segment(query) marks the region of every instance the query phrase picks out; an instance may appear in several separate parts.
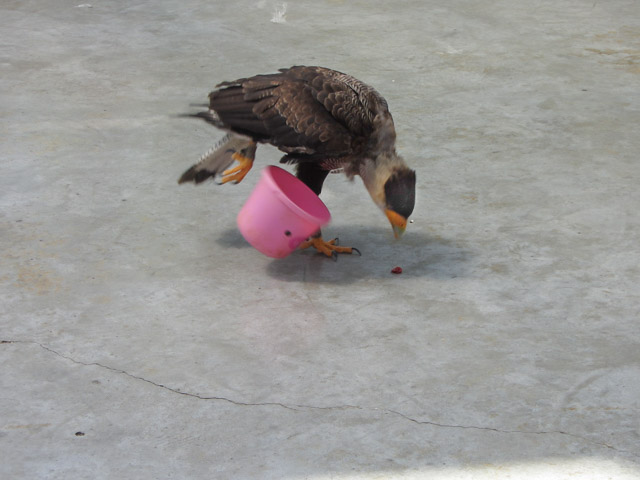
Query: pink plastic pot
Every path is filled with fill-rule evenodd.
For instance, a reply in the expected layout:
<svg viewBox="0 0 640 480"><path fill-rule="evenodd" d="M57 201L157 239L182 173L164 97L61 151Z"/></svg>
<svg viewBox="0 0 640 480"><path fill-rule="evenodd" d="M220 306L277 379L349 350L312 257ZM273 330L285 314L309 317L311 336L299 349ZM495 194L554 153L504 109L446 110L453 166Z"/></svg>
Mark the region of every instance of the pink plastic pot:
<svg viewBox="0 0 640 480"><path fill-rule="evenodd" d="M269 166L263 170L261 178L238 215L237 222L239 229L243 236L251 245L262 253L273 258L283 258L290 254L305 240L329 222L331 217L327 208L315 193L301 181L287 171L275 166Z"/></svg>

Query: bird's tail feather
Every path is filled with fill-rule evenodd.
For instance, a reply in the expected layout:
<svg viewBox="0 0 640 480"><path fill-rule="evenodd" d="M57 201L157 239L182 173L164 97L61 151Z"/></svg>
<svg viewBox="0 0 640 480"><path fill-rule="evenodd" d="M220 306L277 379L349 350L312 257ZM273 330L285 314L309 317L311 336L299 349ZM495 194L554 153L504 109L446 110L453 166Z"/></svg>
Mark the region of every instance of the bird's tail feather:
<svg viewBox="0 0 640 480"><path fill-rule="evenodd" d="M200 161L185 171L178 181L179 184L190 182L198 184L221 173L231 165L234 161L233 154L239 152L245 156L252 158L255 154L255 144L250 138L229 133L219 141L217 145L208 150L201 158Z"/></svg>
<svg viewBox="0 0 640 480"><path fill-rule="evenodd" d="M216 112L210 109L192 114L181 114L177 117L186 118L200 118L206 121L206 122L219 128L224 128L223 124Z"/></svg>

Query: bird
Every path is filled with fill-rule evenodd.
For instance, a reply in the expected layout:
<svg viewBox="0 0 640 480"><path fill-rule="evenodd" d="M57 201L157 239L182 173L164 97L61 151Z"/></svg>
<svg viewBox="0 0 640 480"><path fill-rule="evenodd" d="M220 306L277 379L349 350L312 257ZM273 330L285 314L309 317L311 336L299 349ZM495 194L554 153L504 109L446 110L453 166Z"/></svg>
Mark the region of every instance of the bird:
<svg viewBox="0 0 640 480"><path fill-rule="evenodd" d="M387 102L374 88L350 75L325 67L299 65L280 69L277 73L261 74L218 84L210 94L206 110L183 115L199 118L227 133L217 145L205 153L198 162L184 172L177 182L199 184L210 178L219 178L221 184L241 182L252 168L258 144L271 144L284 153L279 163L295 165L297 177L317 195L321 194L324 182L330 172L342 171L350 180L359 175L373 201L389 220L396 239L404 233L415 204L416 173L395 150L396 134L394 124ZM319 231L300 245L302 249L312 247L329 257L336 258L338 254L360 253L358 248L338 245L338 239L324 240Z"/></svg>

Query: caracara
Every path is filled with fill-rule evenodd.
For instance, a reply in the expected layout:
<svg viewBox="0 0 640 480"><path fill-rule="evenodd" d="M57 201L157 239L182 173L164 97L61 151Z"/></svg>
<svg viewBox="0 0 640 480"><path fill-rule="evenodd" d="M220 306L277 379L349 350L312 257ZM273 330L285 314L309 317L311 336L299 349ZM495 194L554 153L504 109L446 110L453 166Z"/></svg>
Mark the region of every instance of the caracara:
<svg viewBox="0 0 640 480"><path fill-rule="evenodd" d="M326 177L330 171L341 170L350 178L359 175L374 202L387 216L397 238L404 233L408 218L414 209L416 175L396 152L394 123L385 99L373 88L349 75L322 67L295 66L272 74L258 75L220 84L210 93L208 110L192 115L228 132L221 142L181 176L178 183L193 182L197 184L220 175L222 183L241 181L252 167L258 143L270 143L285 153L280 163L296 164L296 176L319 195ZM319 231L300 247L312 246L329 257L339 253L352 253L358 249L337 245L337 240L324 241ZM238 164L229 169L234 160Z"/></svg>

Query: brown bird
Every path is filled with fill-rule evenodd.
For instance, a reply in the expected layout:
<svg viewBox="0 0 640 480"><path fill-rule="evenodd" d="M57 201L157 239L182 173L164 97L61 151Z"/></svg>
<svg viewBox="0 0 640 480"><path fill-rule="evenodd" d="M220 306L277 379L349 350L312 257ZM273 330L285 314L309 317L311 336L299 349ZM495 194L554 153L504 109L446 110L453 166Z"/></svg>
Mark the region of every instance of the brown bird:
<svg viewBox="0 0 640 480"><path fill-rule="evenodd" d="M252 167L258 143L270 143L285 153L280 162L296 164L296 176L319 196L326 177L330 171L341 170L350 178L359 175L374 202L387 216L397 238L404 233L408 218L414 209L416 175L396 152L394 123L385 99L373 88L349 75L322 67L296 66L272 74L265 74L221 83L210 93L208 110L187 116L198 117L219 128L229 132L218 145L205 154L201 159L181 176L179 183L193 182L197 184L220 175L222 183L232 182L239 183ZM326 255L335 257L337 253L359 252L356 248L339 246L336 239L325 242L319 232L301 245L303 249L312 246ZM238 166L229 168L236 161Z"/></svg>

